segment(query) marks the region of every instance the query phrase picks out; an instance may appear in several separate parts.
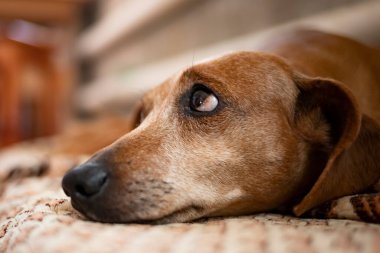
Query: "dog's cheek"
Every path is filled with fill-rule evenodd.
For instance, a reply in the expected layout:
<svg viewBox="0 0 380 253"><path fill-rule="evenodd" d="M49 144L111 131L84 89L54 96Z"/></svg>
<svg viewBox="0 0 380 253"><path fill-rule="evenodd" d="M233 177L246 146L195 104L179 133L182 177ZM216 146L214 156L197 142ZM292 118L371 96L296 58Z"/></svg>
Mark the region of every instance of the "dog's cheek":
<svg viewBox="0 0 380 253"><path fill-rule="evenodd" d="M233 162L240 159L238 154L234 153L226 142L221 138L217 139L194 135L191 141L179 139L175 141L171 141L166 150L165 156L169 158L167 180L171 181L175 186L176 195L181 196L183 202L195 204L204 206L208 208L212 206L217 202L220 202L222 196L227 192L233 189L229 183L231 182L228 173L228 168L233 170Z"/></svg>
<svg viewBox="0 0 380 253"><path fill-rule="evenodd" d="M302 161L303 147L296 137L292 132L290 127L282 117L275 115L267 115L262 119L256 118L251 124L253 131L246 135L239 141L245 144L240 146L240 152L245 155L240 165L235 167L234 173L239 176L237 180L242 188L245 195L244 196L250 204L251 211L266 211L274 208L286 201L293 195L293 187L299 183L300 174L302 174L301 167Z"/></svg>

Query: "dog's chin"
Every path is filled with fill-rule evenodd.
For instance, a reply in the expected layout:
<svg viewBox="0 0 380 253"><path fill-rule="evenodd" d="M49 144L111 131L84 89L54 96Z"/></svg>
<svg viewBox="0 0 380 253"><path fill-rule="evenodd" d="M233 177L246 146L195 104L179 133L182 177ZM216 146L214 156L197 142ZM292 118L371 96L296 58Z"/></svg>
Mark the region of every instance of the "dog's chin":
<svg viewBox="0 0 380 253"><path fill-rule="evenodd" d="M107 223L142 224L147 224L158 225L183 222L188 222L204 217L205 213L203 208L198 206L192 205L182 208L177 209L167 214L165 214L157 218L151 218L147 217L141 218L134 218L138 216L138 215L125 214L117 212L107 211L100 211L98 210L94 211L88 208L81 207L81 204L75 201L71 200L72 206L83 215L90 220L98 222Z"/></svg>
<svg viewBox="0 0 380 253"><path fill-rule="evenodd" d="M199 206L193 205L192 205L179 209L157 219L148 221L148 223L153 224L167 224L171 223L188 222L204 217L206 215L203 208Z"/></svg>

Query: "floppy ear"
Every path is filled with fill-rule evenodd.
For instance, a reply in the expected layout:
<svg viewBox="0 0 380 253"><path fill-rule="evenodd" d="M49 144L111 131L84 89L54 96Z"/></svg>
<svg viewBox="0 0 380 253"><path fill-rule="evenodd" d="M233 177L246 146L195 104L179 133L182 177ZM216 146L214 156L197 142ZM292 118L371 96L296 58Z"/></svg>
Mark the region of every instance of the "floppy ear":
<svg viewBox="0 0 380 253"><path fill-rule="evenodd" d="M300 92L297 98L294 119L295 126L304 140L310 144L311 150L309 154L308 161L304 169L309 176L309 183L306 196L305 194L300 203L293 208L294 213L299 216L314 207L334 198L357 193L366 189L380 176L380 171L376 163L377 154L365 147L371 140L368 136L368 131L375 132L380 139L380 129L376 123L366 118L365 123L361 128L362 120L358 105L352 93L340 83L334 80L316 78L314 79L298 76L294 79Z"/></svg>

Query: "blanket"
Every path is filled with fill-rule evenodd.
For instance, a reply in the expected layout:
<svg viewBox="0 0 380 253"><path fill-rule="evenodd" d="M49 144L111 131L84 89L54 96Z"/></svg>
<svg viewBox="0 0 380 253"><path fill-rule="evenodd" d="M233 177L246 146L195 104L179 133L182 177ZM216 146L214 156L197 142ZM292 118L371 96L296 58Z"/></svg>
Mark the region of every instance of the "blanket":
<svg viewBox="0 0 380 253"><path fill-rule="evenodd" d="M328 219L302 219L276 214L261 214L249 216L210 219L206 219L190 223L183 223L164 225L114 224L106 224L89 221L73 209L68 198L63 193L60 186L60 177L30 177L11 180L3 184L0 199L0 252L28 252L32 253L57 252L126 252L130 253L161 252L264 252L270 253L275 252L305 253L310 252L340 252L344 253L357 252L364 252L373 253L380 252L380 225L356 221Z"/></svg>

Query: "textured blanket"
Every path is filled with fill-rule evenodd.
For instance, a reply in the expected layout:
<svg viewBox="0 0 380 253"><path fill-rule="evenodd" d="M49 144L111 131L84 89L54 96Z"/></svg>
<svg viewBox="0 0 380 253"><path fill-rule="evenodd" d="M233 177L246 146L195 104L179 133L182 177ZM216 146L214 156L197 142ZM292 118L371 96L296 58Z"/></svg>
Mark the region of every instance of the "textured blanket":
<svg viewBox="0 0 380 253"><path fill-rule="evenodd" d="M0 199L0 252L126 252L130 253L145 252L285 252L297 253L318 252L366 252L371 253L380 252L380 225L348 220L334 220L302 219L272 214L204 220L192 223L161 225L157 226L145 225L104 224L88 221L73 209L60 188L60 179L48 177L31 177L22 179L13 180L2 185L3 190Z"/></svg>

